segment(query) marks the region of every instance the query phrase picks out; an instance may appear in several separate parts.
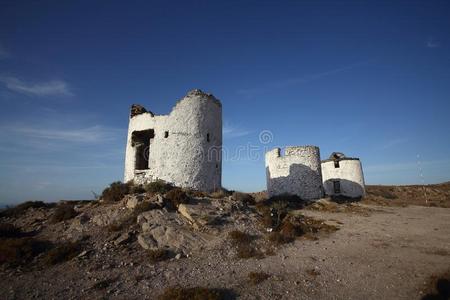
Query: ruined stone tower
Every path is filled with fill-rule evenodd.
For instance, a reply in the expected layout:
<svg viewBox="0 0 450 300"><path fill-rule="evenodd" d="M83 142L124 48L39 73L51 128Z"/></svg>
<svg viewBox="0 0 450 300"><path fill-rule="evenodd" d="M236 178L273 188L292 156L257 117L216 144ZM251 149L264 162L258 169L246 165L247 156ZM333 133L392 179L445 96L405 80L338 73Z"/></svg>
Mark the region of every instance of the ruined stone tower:
<svg viewBox="0 0 450 300"><path fill-rule="evenodd" d="M132 180L138 184L151 182L160 179L171 183L177 186L191 188L204 191L213 191L221 188L221 178L222 162L221 158L222 136L222 107L220 101L210 94L206 94L200 90L191 90L184 98L179 101L168 115L156 115L139 105L133 105L130 114L126 152L124 182Z"/></svg>
<svg viewBox="0 0 450 300"><path fill-rule="evenodd" d="M358 198L364 196L365 190L364 176L360 160L357 158L346 157L343 153L333 152L327 160L323 160L321 164L323 181L325 192L328 196L343 196L353 198Z"/></svg>
<svg viewBox="0 0 450 300"><path fill-rule="evenodd" d="M284 155L281 155L281 148L276 148L266 153L265 158L266 169L267 189L269 196L274 196L282 194L287 194L296 195L305 200L311 200L321 198L323 195L320 156L319 148L315 146L297 146L293 147L286 147Z"/></svg>

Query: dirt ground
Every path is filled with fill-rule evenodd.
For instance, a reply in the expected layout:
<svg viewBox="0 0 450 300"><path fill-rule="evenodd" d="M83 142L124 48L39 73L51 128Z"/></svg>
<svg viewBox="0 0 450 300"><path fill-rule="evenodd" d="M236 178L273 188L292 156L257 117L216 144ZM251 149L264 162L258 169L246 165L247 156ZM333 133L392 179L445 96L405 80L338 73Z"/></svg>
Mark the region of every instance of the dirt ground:
<svg viewBox="0 0 450 300"><path fill-rule="evenodd" d="M216 239L206 248L197 250L179 259L174 258L151 264L137 241L117 246L111 242L110 234L91 231L96 239L85 254L60 264L44 268L27 269L0 267L0 294L3 299L156 299L168 287L176 286L189 287L197 286L222 289L228 299L420 299L425 295L430 276L443 273L450 268L450 209L445 208L412 206L404 207L391 207L355 204L360 208L352 211L332 212L302 209L302 214L323 220L340 228L335 232L321 236L317 240L301 239L280 246L263 258L240 259L236 257L235 250L227 237L226 230L216 232ZM235 219L229 228L254 231L254 220L250 214ZM41 232L44 236L57 235L68 229L69 225L64 223L58 227L49 227ZM251 284L247 275L251 272L263 272L271 276L257 284Z"/></svg>

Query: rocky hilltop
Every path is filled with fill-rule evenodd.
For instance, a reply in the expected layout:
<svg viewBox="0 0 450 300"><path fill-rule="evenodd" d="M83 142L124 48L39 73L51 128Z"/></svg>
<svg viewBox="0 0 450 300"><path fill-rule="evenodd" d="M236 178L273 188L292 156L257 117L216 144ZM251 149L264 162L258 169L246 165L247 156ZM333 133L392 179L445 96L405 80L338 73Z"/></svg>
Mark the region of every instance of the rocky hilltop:
<svg viewBox="0 0 450 300"><path fill-rule="evenodd" d="M306 203L295 197L281 196L268 199L264 193L248 194L223 190L210 194L177 188L162 182L156 182L143 187L130 184L114 183L103 192L101 199L93 201L62 201L58 203L28 202L0 212L0 292L3 299L55 298L172 299L336 299L363 298L420 299L426 295L440 297L446 292L436 288L436 282L447 284L448 268L450 264L450 218L448 184L429 187L428 201L413 201L424 206L409 205L403 197L408 194L406 187L368 187L368 195L363 201L349 202L338 199L324 199L311 203ZM420 187L410 187L418 194Z"/></svg>

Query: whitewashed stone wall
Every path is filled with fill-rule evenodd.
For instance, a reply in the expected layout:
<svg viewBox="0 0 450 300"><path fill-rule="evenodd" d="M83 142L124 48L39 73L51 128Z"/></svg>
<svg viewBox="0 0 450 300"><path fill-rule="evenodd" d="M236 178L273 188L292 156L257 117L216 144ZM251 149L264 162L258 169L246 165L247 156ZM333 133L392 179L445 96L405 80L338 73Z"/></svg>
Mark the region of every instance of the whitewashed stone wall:
<svg viewBox="0 0 450 300"><path fill-rule="evenodd" d="M363 197L365 193L365 188L364 177L361 163L359 159L355 158L340 158L342 159L335 160L331 159L322 161L321 165L322 169L323 186L326 194L330 196L343 196L353 198ZM340 191L339 194L335 192L335 182L338 182L337 185ZM336 160L339 165L334 165Z"/></svg>
<svg viewBox="0 0 450 300"><path fill-rule="evenodd" d="M281 155L281 148L276 148L266 153L265 158L267 186L267 191L270 197L282 194L287 194L296 195L305 200L311 200L323 197L323 192L321 170L320 151L318 147L314 146L296 146L294 147L286 147L284 155Z"/></svg>
<svg viewBox="0 0 450 300"><path fill-rule="evenodd" d="M179 101L168 115L154 115L150 112L146 112L130 117L126 150L124 181L133 180L138 183L145 183L160 179L170 182L178 186L191 188L206 191L213 191L221 188L221 179L222 161L221 157L222 137L222 107L220 101L210 94L205 93L199 90L192 90L184 98ZM133 132L146 130L153 129L154 137L150 139L150 144L148 154L148 169L136 170L136 159L137 147L133 140Z"/></svg>

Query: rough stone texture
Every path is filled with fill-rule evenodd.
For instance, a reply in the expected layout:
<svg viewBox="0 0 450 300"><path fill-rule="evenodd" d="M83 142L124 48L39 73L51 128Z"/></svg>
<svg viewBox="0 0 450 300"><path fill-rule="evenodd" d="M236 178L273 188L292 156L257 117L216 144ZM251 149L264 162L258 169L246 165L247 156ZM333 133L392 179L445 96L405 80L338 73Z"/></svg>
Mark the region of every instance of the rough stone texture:
<svg viewBox="0 0 450 300"><path fill-rule="evenodd" d="M361 163L359 159L355 158L343 158L339 159L331 159L322 161L321 165L323 182L325 193L330 196L342 196L356 198L364 196L365 192L365 188L364 177ZM340 193L335 193L335 182L339 182ZM335 162L338 162L338 167L336 167Z"/></svg>
<svg viewBox="0 0 450 300"><path fill-rule="evenodd" d="M178 252L188 253L194 249L197 249L204 246L209 239L212 239L207 234L194 231L189 229L190 226L181 219L177 213L172 213L161 210L152 210L143 213L138 216L138 223L141 225L143 233L138 236L138 243L145 249L151 249L166 248Z"/></svg>
<svg viewBox="0 0 450 300"><path fill-rule="evenodd" d="M126 152L124 181L134 180L136 183L145 183L160 179L170 182L178 186L207 191L213 191L221 188L221 169L222 125L222 109L220 101L213 96L198 90L192 90L184 98L179 101L168 115L157 115L139 110L139 114L130 116ZM147 137L143 138L143 143L136 141L136 136L145 130L152 130L148 151L141 151L139 147L145 148L148 143ZM139 161L144 156L146 167L139 166Z"/></svg>
<svg viewBox="0 0 450 300"><path fill-rule="evenodd" d="M196 204L180 204L178 208L178 212L184 217L197 229L209 224L214 224L219 217L217 213L217 209L209 203L200 203Z"/></svg>
<svg viewBox="0 0 450 300"><path fill-rule="evenodd" d="M297 146L293 147L286 147L284 155L281 155L281 148L276 148L266 153L265 158L267 186L267 191L269 196L273 196L283 194L287 194L298 195L301 199L310 200L321 198L323 196L322 177L321 173L320 152L318 147L314 146Z"/></svg>

